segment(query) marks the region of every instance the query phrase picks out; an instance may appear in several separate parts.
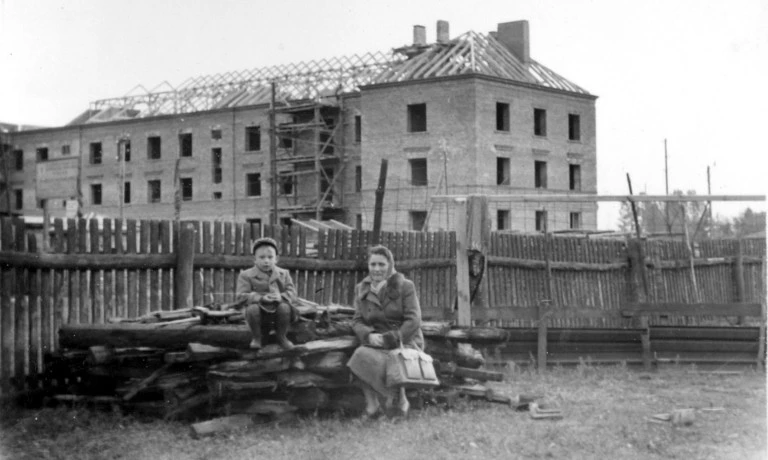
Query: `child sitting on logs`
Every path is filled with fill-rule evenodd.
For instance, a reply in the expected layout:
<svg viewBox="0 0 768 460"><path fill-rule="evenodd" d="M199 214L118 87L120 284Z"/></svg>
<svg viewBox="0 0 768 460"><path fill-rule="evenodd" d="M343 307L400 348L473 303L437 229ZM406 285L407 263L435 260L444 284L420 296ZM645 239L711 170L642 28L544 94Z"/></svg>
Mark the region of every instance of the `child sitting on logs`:
<svg viewBox="0 0 768 460"><path fill-rule="evenodd" d="M271 238L259 238L252 244L251 251L254 256L254 267L241 271L238 277L236 289L237 300L245 303L245 318L251 330L253 338L250 344L250 348L259 350L262 346L262 333L268 334L274 329L277 342L283 349L291 349L295 346L286 336L290 324L298 320L298 311L294 306L297 300L297 293L291 277L288 271L277 266L277 243Z"/></svg>

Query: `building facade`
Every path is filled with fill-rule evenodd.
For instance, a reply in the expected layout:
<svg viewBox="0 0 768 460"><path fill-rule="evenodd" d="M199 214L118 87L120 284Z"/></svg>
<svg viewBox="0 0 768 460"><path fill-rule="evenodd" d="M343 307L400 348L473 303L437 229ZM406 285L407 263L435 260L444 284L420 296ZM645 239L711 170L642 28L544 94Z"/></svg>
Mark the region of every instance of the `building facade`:
<svg viewBox="0 0 768 460"><path fill-rule="evenodd" d="M99 101L66 126L5 133L2 212L42 216L44 204L52 217L71 216L79 203L81 213L136 219L189 219L257 222L334 221L358 228L371 228L381 163L386 158L388 170L383 206L383 230L451 229L451 210L430 200L435 195L471 194L597 194L594 96L530 58L527 21L503 23L487 36L470 31L451 40L446 22L438 21L436 42L428 44L423 26L414 27L414 43L388 52L237 73L201 77L173 90ZM501 202L491 205L493 228L525 231L596 228L596 205ZM60 177L53 173L59 165L68 172Z"/></svg>

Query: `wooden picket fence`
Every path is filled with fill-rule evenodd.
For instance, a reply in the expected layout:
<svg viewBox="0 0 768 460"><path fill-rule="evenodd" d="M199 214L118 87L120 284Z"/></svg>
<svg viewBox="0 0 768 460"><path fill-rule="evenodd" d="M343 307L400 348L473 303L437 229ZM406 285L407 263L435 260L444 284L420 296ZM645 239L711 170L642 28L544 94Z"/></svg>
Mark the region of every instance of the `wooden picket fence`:
<svg viewBox="0 0 768 460"><path fill-rule="evenodd" d="M177 302L174 292L179 227L172 221L55 219L46 242L38 232L30 232L21 221L2 218L0 228L0 391L9 392L12 380L17 388L35 386L34 377L42 370L44 354L57 348L57 331L62 324L107 322L111 317L137 317L156 310L171 310ZM533 327L530 315L515 313L537 306L545 298L561 310L572 310L570 317L550 321L550 327L627 327L627 320L621 317L622 305L637 301L637 280L630 270L629 240L491 232L484 274L478 285L472 319L478 324L505 327ZM297 226L259 228L249 224L220 222L181 222L196 228L193 280L193 304L198 305L233 302L238 271L251 266L250 243L261 234L274 237L281 246L280 265L290 270L300 296L321 304L352 304L355 284L367 274L366 249L373 244L373 232L350 230L311 230ZM641 241L648 274L648 302L660 303L733 302L765 302L765 240L702 242L693 260L682 242ZM454 319L457 295L456 232L382 232L379 242L393 250L398 269L415 282L425 319ZM582 308L599 312L598 317L578 317ZM684 318L668 318L670 324L695 324Z"/></svg>

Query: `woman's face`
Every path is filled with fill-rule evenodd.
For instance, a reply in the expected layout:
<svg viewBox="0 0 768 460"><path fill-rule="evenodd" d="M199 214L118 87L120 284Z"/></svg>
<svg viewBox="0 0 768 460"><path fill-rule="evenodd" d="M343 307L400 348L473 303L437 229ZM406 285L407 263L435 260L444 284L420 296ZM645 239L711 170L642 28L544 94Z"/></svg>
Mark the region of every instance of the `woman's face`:
<svg viewBox="0 0 768 460"><path fill-rule="evenodd" d="M371 278L374 282L379 282L384 280L389 270L389 262L385 256L377 254L374 254L370 256L368 264L369 270L369 274Z"/></svg>

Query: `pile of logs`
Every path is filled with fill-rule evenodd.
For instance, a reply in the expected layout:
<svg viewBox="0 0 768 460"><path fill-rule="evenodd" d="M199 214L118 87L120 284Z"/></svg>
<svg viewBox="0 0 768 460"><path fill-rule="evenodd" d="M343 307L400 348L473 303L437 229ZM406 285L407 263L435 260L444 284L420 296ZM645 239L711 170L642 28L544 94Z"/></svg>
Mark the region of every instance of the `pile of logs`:
<svg viewBox="0 0 768 460"><path fill-rule="evenodd" d="M298 345L292 350L284 350L272 342L257 351L248 349L250 332L238 310L199 307L182 310L157 312L138 319L114 320L108 324L66 325L59 330L59 351L46 357L46 377L53 384L52 398L59 401L82 401L169 419L186 419L243 414L281 420L299 411L331 410L353 413L363 410L364 404L362 393L351 381L346 362L358 344L351 327L353 309L342 306L323 307L311 304L301 308L301 321L292 326L288 337ZM425 322L422 327L426 340L426 351L434 358L441 382L441 387L412 393L416 407L428 402L450 404L463 395L514 405L522 402L496 394L481 384L487 381L502 381L502 373L482 369L485 360L472 344L501 342L507 339L505 330L489 328L455 329L449 323Z"/></svg>

